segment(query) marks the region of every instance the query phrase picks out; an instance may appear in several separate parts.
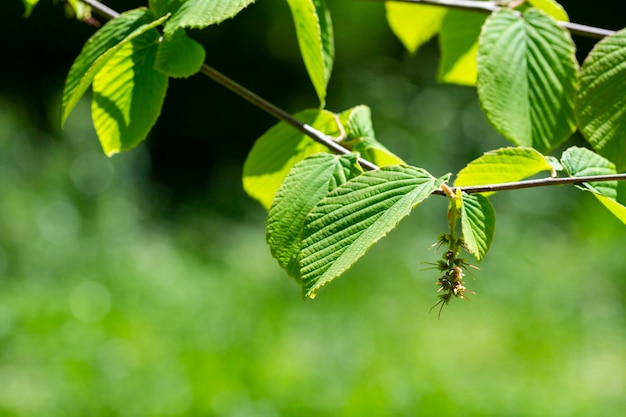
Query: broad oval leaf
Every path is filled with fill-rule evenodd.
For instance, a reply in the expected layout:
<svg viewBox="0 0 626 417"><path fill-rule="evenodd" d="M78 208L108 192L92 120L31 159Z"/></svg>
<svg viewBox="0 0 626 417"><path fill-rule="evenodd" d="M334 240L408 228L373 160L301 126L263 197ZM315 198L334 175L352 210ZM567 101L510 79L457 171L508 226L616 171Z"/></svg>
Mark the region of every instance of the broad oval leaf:
<svg viewBox="0 0 626 417"><path fill-rule="evenodd" d="M615 163L619 171L626 169L626 84L624 80L626 76L626 28L598 42L583 63L580 76L580 86L576 100L576 113L580 129L583 134L595 151Z"/></svg>
<svg viewBox="0 0 626 417"><path fill-rule="evenodd" d="M287 124L280 122L272 127L256 141L244 164L243 171L243 189L252 197L260 202L265 208L269 210L275 195L280 186L294 165L308 156L318 153L327 151L326 147L316 142ZM331 136L336 136L340 134L335 114L324 110L315 109L302 111L293 116L301 122L311 126Z"/></svg>
<svg viewBox="0 0 626 417"><path fill-rule="evenodd" d="M205 50L199 43L187 36L184 30L180 29L170 36L165 36L160 43L158 49L155 65L155 69L170 77L181 78L186 78L198 72L203 64L205 57Z"/></svg>
<svg viewBox="0 0 626 417"><path fill-rule="evenodd" d="M298 258L301 247L301 236L306 216L317 203L337 186L362 173L355 154L337 156L327 153L321 153L309 157L299 162L293 167L277 192L269 212L266 237L272 253L282 268L299 282L300 276L300 270Z"/></svg>
<svg viewBox="0 0 626 417"><path fill-rule="evenodd" d="M391 166L367 172L339 186L315 206L305 221L300 261L303 296L313 298L319 289L346 271L375 243L396 227L399 222L410 213L413 208L436 190L447 178L435 178L423 169L406 166Z"/></svg>
<svg viewBox="0 0 626 417"><path fill-rule="evenodd" d="M424 44L439 32L442 22L446 13L446 9L442 7L412 4L405 4L397 2L388 2L385 4L387 21L391 29L400 40L407 50L412 54L416 53L420 46Z"/></svg>
<svg viewBox="0 0 626 417"><path fill-rule="evenodd" d="M155 20L153 13L145 8L140 8L122 14L118 17L108 22L88 40L71 67L64 86L61 111L61 124L63 125L70 113L92 82L94 78L112 56L127 43L164 22L169 17L167 15Z"/></svg>
<svg viewBox="0 0 626 417"><path fill-rule="evenodd" d="M577 79L577 66L574 47L568 32L558 26L553 18L531 7L522 14L512 10L503 9L491 15L484 25L479 44L477 89L481 105L490 123L506 138L517 145L534 147L543 153L551 150L572 134L575 129L573 103Z"/></svg>
<svg viewBox="0 0 626 417"><path fill-rule="evenodd" d="M464 246L476 259L479 263L484 258L492 242L495 230L495 211L488 198L480 194L470 194L462 193L461 220L462 233L464 241Z"/></svg>
<svg viewBox="0 0 626 417"><path fill-rule="evenodd" d="M579 147L571 147L563 152L561 162L565 170L569 175L574 177L616 174L615 165L608 160L588 149ZM617 197L617 181L607 181L603 182L583 183L583 188L585 188L615 200Z"/></svg>
<svg viewBox="0 0 626 417"><path fill-rule="evenodd" d="M145 138L158 118L166 93L169 77L153 69L158 48L159 35L156 29L145 33L120 47L107 61L95 77L93 82L92 113L93 122L104 152L109 156L135 146Z"/></svg>
<svg viewBox="0 0 626 417"><path fill-rule="evenodd" d="M164 31L168 35L173 33L182 28L190 28L201 29L221 22L236 15L246 7L255 1L253 0L163 0L159 1L151 0L151 6L161 13L168 11L173 15L165 26Z"/></svg>
<svg viewBox="0 0 626 417"><path fill-rule="evenodd" d="M334 59L334 39L331 19L329 11L324 0L287 0L291 10L295 26L299 46L304 63L318 97L323 108L325 104L326 94L326 88L330 77Z"/></svg>
<svg viewBox="0 0 626 417"><path fill-rule="evenodd" d="M531 176L543 171L554 172L553 165L540 153L534 149L525 147L508 147L490 151L471 162L458 173L454 185L459 187L481 185L496 184L517 181ZM485 195L489 195L493 193L482 193Z"/></svg>
<svg viewBox="0 0 626 417"><path fill-rule="evenodd" d="M438 69L438 81L471 86L476 84L477 72L477 63L478 41L481 30L487 16L481 13L449 10L443 21L439 38L439 43L441 51L441 58Z"/></svg>

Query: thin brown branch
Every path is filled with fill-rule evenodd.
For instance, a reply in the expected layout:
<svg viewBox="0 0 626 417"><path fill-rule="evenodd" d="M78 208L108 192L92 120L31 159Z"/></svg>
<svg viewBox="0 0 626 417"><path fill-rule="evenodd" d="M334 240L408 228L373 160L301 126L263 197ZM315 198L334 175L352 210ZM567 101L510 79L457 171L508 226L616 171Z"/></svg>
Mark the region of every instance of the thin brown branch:
<svg viewBox="0 0 626 417"><path fill-rule="evenodd" d="M367 1L386 2L394 2L418 4L443 7L449 9L480 12L481 13L491 13L502 8L497 2L491 1L461 0L369 0ZM558 25L574 34L581 36L599 39L615 34L615 31L564 21L557 21Z"/></svg>
<svg viewBox="0 0 626 417"><path fill-rule="evenodd" d="M626 181L626 174L613 174L609 175L602 175L578 177L564 177L556 178L552 177L514 182L474 186L468 186L456 187L468 194L487 192L492 192L521 189L570 184L575 184L614 181ZM446 195L443 190L439 191L434 194Z"/></svg>

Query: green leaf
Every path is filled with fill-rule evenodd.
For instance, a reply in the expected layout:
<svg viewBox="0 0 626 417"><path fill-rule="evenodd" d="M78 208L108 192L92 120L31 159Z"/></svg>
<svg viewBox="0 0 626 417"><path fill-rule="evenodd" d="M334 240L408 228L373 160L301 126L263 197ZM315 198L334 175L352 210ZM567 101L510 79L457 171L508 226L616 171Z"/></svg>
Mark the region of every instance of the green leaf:
<svg viewBox="0 0 626 417"><path fill-rule="evenodd" d="M155 29L124 43L105 63L95 77L93 82L92 115L95 128L104 151L109 156L135 146L145 138L158 118L165 95L168 83L167 76L155 70L154 66L158 48L159 34Z"/></svg>
<svg viewBox="0 0 626 417"><path fill-rule="evenodd" d="M364 105L359 105L340 113L339 118L346 131L347 136L342 143L344 145L359 153L366 159L380 167L392 165L400 165L406 163L390 151L376 139L371 118L371 112L369 107Z"/></svg>
<svg viewBox="0 0 626 417"><path fill-rule="evenodd" d="M615 163L619 171L626 169L626 84L624 80L626 76L626 28L611 36L607 37L597 43L584 62L582 66L580 77L580 86L576 99L576 113L580 129L583 134L596 152Z"/></svg>
<svg viewBox="0 0 626 417"><path fill-rule="evenodd" d="M571 147L563 152L561 162L565 170L569 175L574 177L616 174L615 165L608 160L588 149L577 147ZM615 200L617 197L617 181L583 183L581 187L590 190Z"/></svg>
<svg viewBox="0 0 626 417"><path fill-rule="evenodd" d="M626 224L626 206L625 206L610 198L599 194L593 193L594 196L614 215L623 223Z"/></svg>
<svg viewBox="0 0 626 417"><path fill-rule="evenodd" d="M25 17L29 17L32 12L32 11L37 4L38 4L39 0L22 0L25 9L24 16Z"/></svg>
<svg viewBox="0 0 626 417"><path fill-rule="evenodd" d="M515 144L534 147L542 152L549 151L571 135L575 129L573 106L573 97L576 89L577 69L574 47L568 32L558 26L552 18L532 7L520 16L516 11L503 9L491 15L487 20L481 33L478 56L478 72L477 87L481 105L490 123L506 138Z"/></svg>
<svg viewBox="0 0 626 417"><path fill-rule="evenodd" d="M233 17L249 5L255 0L174 0L156 1L152 0L150 4L153 9L159 14L166 12L172 13L172 16L165 26L164 31L167 35L172 34L182 28L192 28L199 29L220 23L225 20Z"/></svg>
<svg viewBox="0 0 626 417"><path fill-rule="evenodd" d="M486 254L491 244L495 230L495 211L488 198L480 194L470 194L462 193L461 221L462 233L464 241L464 247L480 262Z"/></svg>
<svg viewBox="0 0 626 417"><path fill-rule="evenodd" d="M412 54L416 53L419 47L436 35L439 31L446 12L446 8L425 5L407 4L392 2L385 3L388 24L393 32L400 40L408 51Z"/></svg>
<svg viewBox="0 0 626 417"><path fill-rule="evenodd" d="M61 112L61 120L62 126L72 110L93 81L96 75L116 52L137 37L149 31L166 20L168 16L155 20L151 11L142 8L123 13L119 17L108 22L88 40L71 67L64 87Z"/></svg>
<svg viewBox="0 0 626 417"><path fill-rule="evenodd" d="M269 210L275 195L281 184L295 164L310 155L327 151L326 147L313 141L312 139L296 130L291 126L281 122L271 128L256 141L244 164L243 173L243 188L252 197L258 200L265 208ZM334 113L323 110L316 109L314 110L306 110L295 115L296 119L321 131L331 136L339 135L338 125Z"/></svg>
<svg viewBox="0 0 626 417"><path fill-rule="evenodd" d="M325 105L326 89L331 73L334 57L334 40L332 24L330 14L324 0L287 0L292 13L299 45L303 60L322 107Z"/></svg>
<svg viewBox="0 0 626 417"><path fill-rule="evenodd" d="M299 282L300 276L300 270L298 258L301 247L301 236L305 218L312 208L331 191L339 185L359 175L362 171L357 162L357 154L338 156L326 153L321 153L304 159L295 165L277 192L269 212L267 227L267 241L273 255L287 272Z"/></svg>
<svg viewBox="0 0 626 417"><path fill-rule="evenodd" d="M313 298L319 289L346 271L375 243L396 227L400 220L408 215L414 207L426 198L442 184L447 178L436 179L423 169L406 166L392 166L365 173L341 185L318 203L307 217L305 223L300 261L303 296Z"/></svg>
<svg viewBox="0 0 626 417"><path fill-rule="evenodd" d="M564 8L557 2L553 0L527 0L528 4L529 4L533 7L541 10L555 19L559 21L569 21L569 18Z"/></svg>
<svg viewBox="0 0 626 417"><path fill-rule="evenodd" d="M496 184L517 181L531 176L543 171L547 171L554 173L553 165L540 153L532 148L520 147L508 147L488 152L471 162L458 173L454 185L459 187L462 186L470 186ZM486 196L494 193L482 193Z"/></svg>
<svg viewBox="0 0 626 417"><path fill-rule="evenodd" d="M205 57L205 50L199 43L187 36L183 29L177 31L170 36L165 36L159 45L155 65L155 69L170 77L181 78L186 78L198 72L203 64Z"/></svg>
<svg viewBox="0 0 626 417"><path fill-rule="evenodd" d="M485 14L480 13L449 10L443 21L439 38L439 43L441 51L441 58L438 70L438 81L471 86L476 84L477 72L477 63L478 41L481 29L487 17Z"/></svg>
<svg viewBox="0 0 626 417"><path fill-rule="evenodd" d="M572 147L563 152L561 162L566 171L569 175L574 177L598 175L611 175L617 172L613 163L588 149L576 147ZM626 182L622 181L603 181L601 182L584 183L577 187L590 192L613 214L621 221L626 224Z"/></svg>

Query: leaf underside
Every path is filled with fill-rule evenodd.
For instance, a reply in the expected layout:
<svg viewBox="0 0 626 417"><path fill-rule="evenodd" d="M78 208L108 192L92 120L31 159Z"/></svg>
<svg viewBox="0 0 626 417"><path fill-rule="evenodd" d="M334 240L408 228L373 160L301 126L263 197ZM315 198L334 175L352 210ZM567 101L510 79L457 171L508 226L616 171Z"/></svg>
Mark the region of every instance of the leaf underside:
<svg viewBox="0 0 626 417"><path fill-rule="evenodd" d="M492 242L495 230L495 211L488 198L480 194L469 194L463 193L462 197L461 220L462 232L466 249L480 262L486 254Z"/></svg>
<svg viewBox="0 0 626 417"><path fill-rule="evenodd" d="M406 166L391 166L367 172L341 185L316 205L305 220L300 261L303 296L313 298L319 289L346 271L376 242L397 226L400 220L409 214L414 207L426 198L444 182L446 178L436 179L423 169Z"/></svg>
<svg viewBox="0 0 626 417"><path fill-rule="evenodd" d="M267 241L270 247L272 254L277 260L282 268L298 281L300 277L298 258L301 246L301 235L306 216L317 203L331 191L348 180L357 176L362 172L357 162L357 154L352 154L339 156L326 153L322 153L306 158L295 165L277 192L269 212L267 224Z"/></svg>

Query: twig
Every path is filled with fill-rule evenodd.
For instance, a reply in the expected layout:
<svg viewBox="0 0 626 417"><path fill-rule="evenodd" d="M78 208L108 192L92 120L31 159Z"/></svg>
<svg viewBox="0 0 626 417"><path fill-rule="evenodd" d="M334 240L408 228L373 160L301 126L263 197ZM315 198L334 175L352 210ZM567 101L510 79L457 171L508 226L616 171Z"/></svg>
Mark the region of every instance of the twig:
<svg viewBox="0 0 626 417"><path fill-rule="evenodd" d="M626 181L626 174L611 174L609 175L583 176L579 177L565 177L555 178L553 177L538 179L487 185L455 187L468 194L487 192L491 192L540 187L547 186L552 186L570 184L576 184L597 182L618 181ZM443 190L439 191L434 194L446 195Z"/></svg>
<svg viewBox="0 0 626 417"><path fill-rule="evenodd" d="M334 141L333 138L325 134L309 125L302 123L285 111L264 99L206 64L201 67L201 73L212 79L271 115L287 124L321 144L327 147L338 154L347 154L352 152ZM359 157L358 162L364 169L375 170L379 168L376 165L369 161Z"/></svg>
<svg viewBox="0 0 626 417"><path fill-rule="evenodd" d="M333 151L339 154L348 154L352 152L335 141L329 136L311 126L301 122L287 112L263 98L206 64L202 64L200 72L210 78L274 117L279 120L293 127L300 132ZM112 19L119 16L119 13L96 0L82 0L107 19ZM358 156L357 162L365 169L370 170L377 170L378 166L369 161Z"/></svg>
<svg viewBox="0 0 626 417"><path fill-rule="evenodd" d="M309 137L336 152L342 154L350 153L350 151L337 143L329 136L306 124L302 123L286 112L207 65L203 64L201 68L202 73L278 119L288 124ZM457 187L462 191L469 194L473 193L490 192L568 184L578 184L588 182L615 181L626 181L626 174L615 174L613 175L606 175L579 177L549 178L476 186ZM404 2L428 4L467 9L474 6L474 10L481 10L494 11L490 7L494 7L494 3L488 2L457 0L395 0ZM107 19L118 17L119 13L109 8L96 0L81 0L86 4L90 5L94 10ZM359 157L359 163L363 168L373 170L378 169L377 165ZM443 189L439 189L433 194L446 195Z"/></svg>
<svg viewBox="0 0 626 417"><path fill-rule="evenodd" d="M424 5L437 6L452 9L485 13L491 13L503 8L494 1L458 0L369 0L367 1L386 2L394 2L418 4ZM615 34L615 31L595 27L574 23L563 21L557 21L558 25L574 34L587 37L599 39Z"/></svg>

